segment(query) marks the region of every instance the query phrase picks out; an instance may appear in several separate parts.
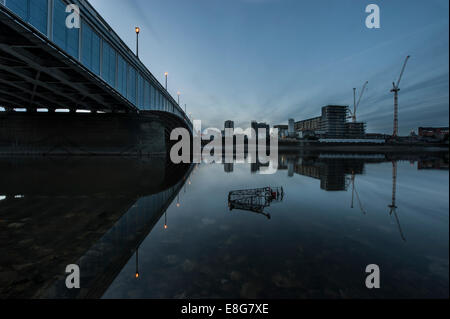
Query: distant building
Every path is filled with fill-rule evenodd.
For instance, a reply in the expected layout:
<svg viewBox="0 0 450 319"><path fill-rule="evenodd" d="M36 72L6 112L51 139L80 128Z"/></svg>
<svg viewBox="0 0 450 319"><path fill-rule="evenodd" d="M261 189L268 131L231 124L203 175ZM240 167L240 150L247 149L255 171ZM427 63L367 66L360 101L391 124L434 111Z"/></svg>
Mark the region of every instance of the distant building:
<svg viewBox="0 0 450 319"><path fill-rule="evenodd" d="M321 130L322 122L322 117L320 116L321 117L317 117L305 120L299 121L295 123L295 129L297 132L310 131L316 131Z"/></svg>
<svg viewBox="0 0 450 319"><path fill-rule="evenodd" d="M234 130L234 121L228 120L226 121L225 122L224 127L225 129L229 128Z"/></svg>
<svg viewBox="0 0 450 319"><path fill-rule="evenodd" d="M390 138L390 136L386 134L372 133L368 133L364 135L367 139L380 140L385 140L389 138Z"/></svg>
<svg viewBox="0 0 450 319"><path fill-rule="evenodd" d="M270 138L270 125L269 125L265 123L259 123L255 121L252 121L251 126L251 128L255 131L257 140L258 139L261 139L265 137L263 136L259 136L259 130L265 129L265 135L266 140L269 140Z"/></svg>
<svg viewBox="0 0 450 319"><path fill-rule="evenodd" d="M329 105L322 108L322 124L321 128L325 133L327 138L345 138L347 133L346 129L346 125L348 114L348 106Z"/></svg>
<svg viewBox="0 0 450 319"><path fill-rule="evenodd" d="M252 136L253 139L255 137L256 139L258 132L258 125L257 121L252 121L251 124L251 128L254 132L255 136Z"/></svg>
<svg viewBox="0 0 450 319"><path fill-rule="evenodd" d="M233 173L234 169L234 164L232 163L225 163L224 166L224 172L227 173Z"/></svg>
<svg viewBox="0 0 450 319"><path fill-rule="evenodd" d="M449 133L449 127L419 127L419 137L424 137L442 139L448 137Z"/></svg>
<svg viewBox="0 0 450 319"><path fill-rule="evenodd" d="M347 122L348 116L348 106L329 105L322 108L322 114L321 116L299 121L295 123L295 129L302 137L315 135L315 136L323 138L339 138L360 139L365 137L366 124L361 122Z"/></svg>
<svg viewBox="0 0 450 319"><path fill-rule="evenodd" d="M288 136L292 138L296 136L295 127L295 120L293 119L289 119L288 132Z"/></svg>
<svg viewBox="0 0 450 319"><path fill-rule="evenodd" d="M346 138L357 139L361 139L365 137L366 133L366 124L361 122L347 122L346 125Z"/></svg>
<svg viewBox="0 0 450 319"><path fill-rule="evenodd" d="M278 137L281 139L286 138L288 135L288 125L276 125L275 124L274 129L278 129Z"/></svg>

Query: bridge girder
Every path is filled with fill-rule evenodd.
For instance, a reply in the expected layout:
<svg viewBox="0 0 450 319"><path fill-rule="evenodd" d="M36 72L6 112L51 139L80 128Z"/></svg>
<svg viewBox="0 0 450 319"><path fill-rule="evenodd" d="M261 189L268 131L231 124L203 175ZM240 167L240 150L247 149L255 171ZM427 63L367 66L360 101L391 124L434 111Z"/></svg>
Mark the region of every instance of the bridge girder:
<svg viewBox="0 0 450 319"><path fill-rule="evenodd" d="M21 108L32 109L37 106L50 109L82 109L94 111L129 112L139 112L136 107L103 81L93 74L78 61L67 55L52 43L29 26L8 16L4 11L0 11L0 88L4 91L13 92L2 98L2 106L8 108L12 107L17 108L19 104Z"/></svg>

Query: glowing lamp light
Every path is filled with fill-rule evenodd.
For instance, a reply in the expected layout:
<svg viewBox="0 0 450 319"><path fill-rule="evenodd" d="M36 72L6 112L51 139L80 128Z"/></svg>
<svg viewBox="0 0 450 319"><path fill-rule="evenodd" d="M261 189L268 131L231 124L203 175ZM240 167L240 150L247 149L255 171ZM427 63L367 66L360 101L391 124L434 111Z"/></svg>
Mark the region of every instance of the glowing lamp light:
<svg viewBox="0 0 450 319"><path fill-rule="evenodd" d="M168 230L166 229L168 229L168 225L166 223L164 226L164 229Z"/></svg>
<svg viewBox="0 0 450 319"><path fill-rule="evenodd" d="M138 271L135 276L136 279L138 279L140 275L139 275Z"/></svg>
<svg viewBox="0 0 450 319"><path fill-rule="evenodd" d="M140 32L140 28L138 27L136 27L135 30L138 35Z"/></svg>
<svg viewBox="0 0 450 319"><path fill-rule="evenodd" d="M181 206L180 203L177 203L176 206L179 207Z"/></svg>

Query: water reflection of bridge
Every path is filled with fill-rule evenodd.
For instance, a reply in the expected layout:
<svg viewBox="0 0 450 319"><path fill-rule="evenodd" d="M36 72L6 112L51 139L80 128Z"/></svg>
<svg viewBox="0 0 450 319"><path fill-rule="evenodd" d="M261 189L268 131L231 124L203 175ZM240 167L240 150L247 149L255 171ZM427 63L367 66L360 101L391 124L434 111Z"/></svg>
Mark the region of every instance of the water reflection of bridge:
<svg viewBox="0 0 450 319"><path fill-rule="evenodd" d="M3 274L0 278L0 298L69 298L100 297L140 244L156 224L182 188L191 170L190 165L176 166L166 162L165 158L139 159L124 158L46 159L0 160L0 233L2 237L0 249L0 267ZM82 290L68 290L65 286L65 267L69 264L80 265Z"/></svg>

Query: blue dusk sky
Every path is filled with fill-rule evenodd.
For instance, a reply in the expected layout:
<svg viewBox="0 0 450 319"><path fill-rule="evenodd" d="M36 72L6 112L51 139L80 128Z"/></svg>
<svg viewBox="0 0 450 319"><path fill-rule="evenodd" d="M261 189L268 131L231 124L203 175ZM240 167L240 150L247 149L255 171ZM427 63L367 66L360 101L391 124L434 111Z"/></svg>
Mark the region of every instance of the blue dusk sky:
<svg viewBox="0 0 450 319"><path fill-rule="evenodd" d="M400 134L406 134L420 126L448 126L449 110L449 0L382 0L156 0L90 0L90 2L129 46L135 48L134 26L140 26L140 58L162 83L165 71L169 72L169 91L175 97L178 90L182 92L181 105L187 104L188 111L196 119L201 119L203 127L223 127L224 120L233 119L239 127L248 128L251 120L264 121L272 125L285 124L290 117L299 120L321 115L321 107L328 104L353 105L353 87L360 89L366 80L370 82L358 112L358 120L367 122L369 132L391 133L393 124L393 95L390 91L393 82L397 80L406 55L411 57L401 84L399 115ZM367 15L364 8L371 3L377 4L381 11L381 29L366 29L365 22Z"/></svg>

